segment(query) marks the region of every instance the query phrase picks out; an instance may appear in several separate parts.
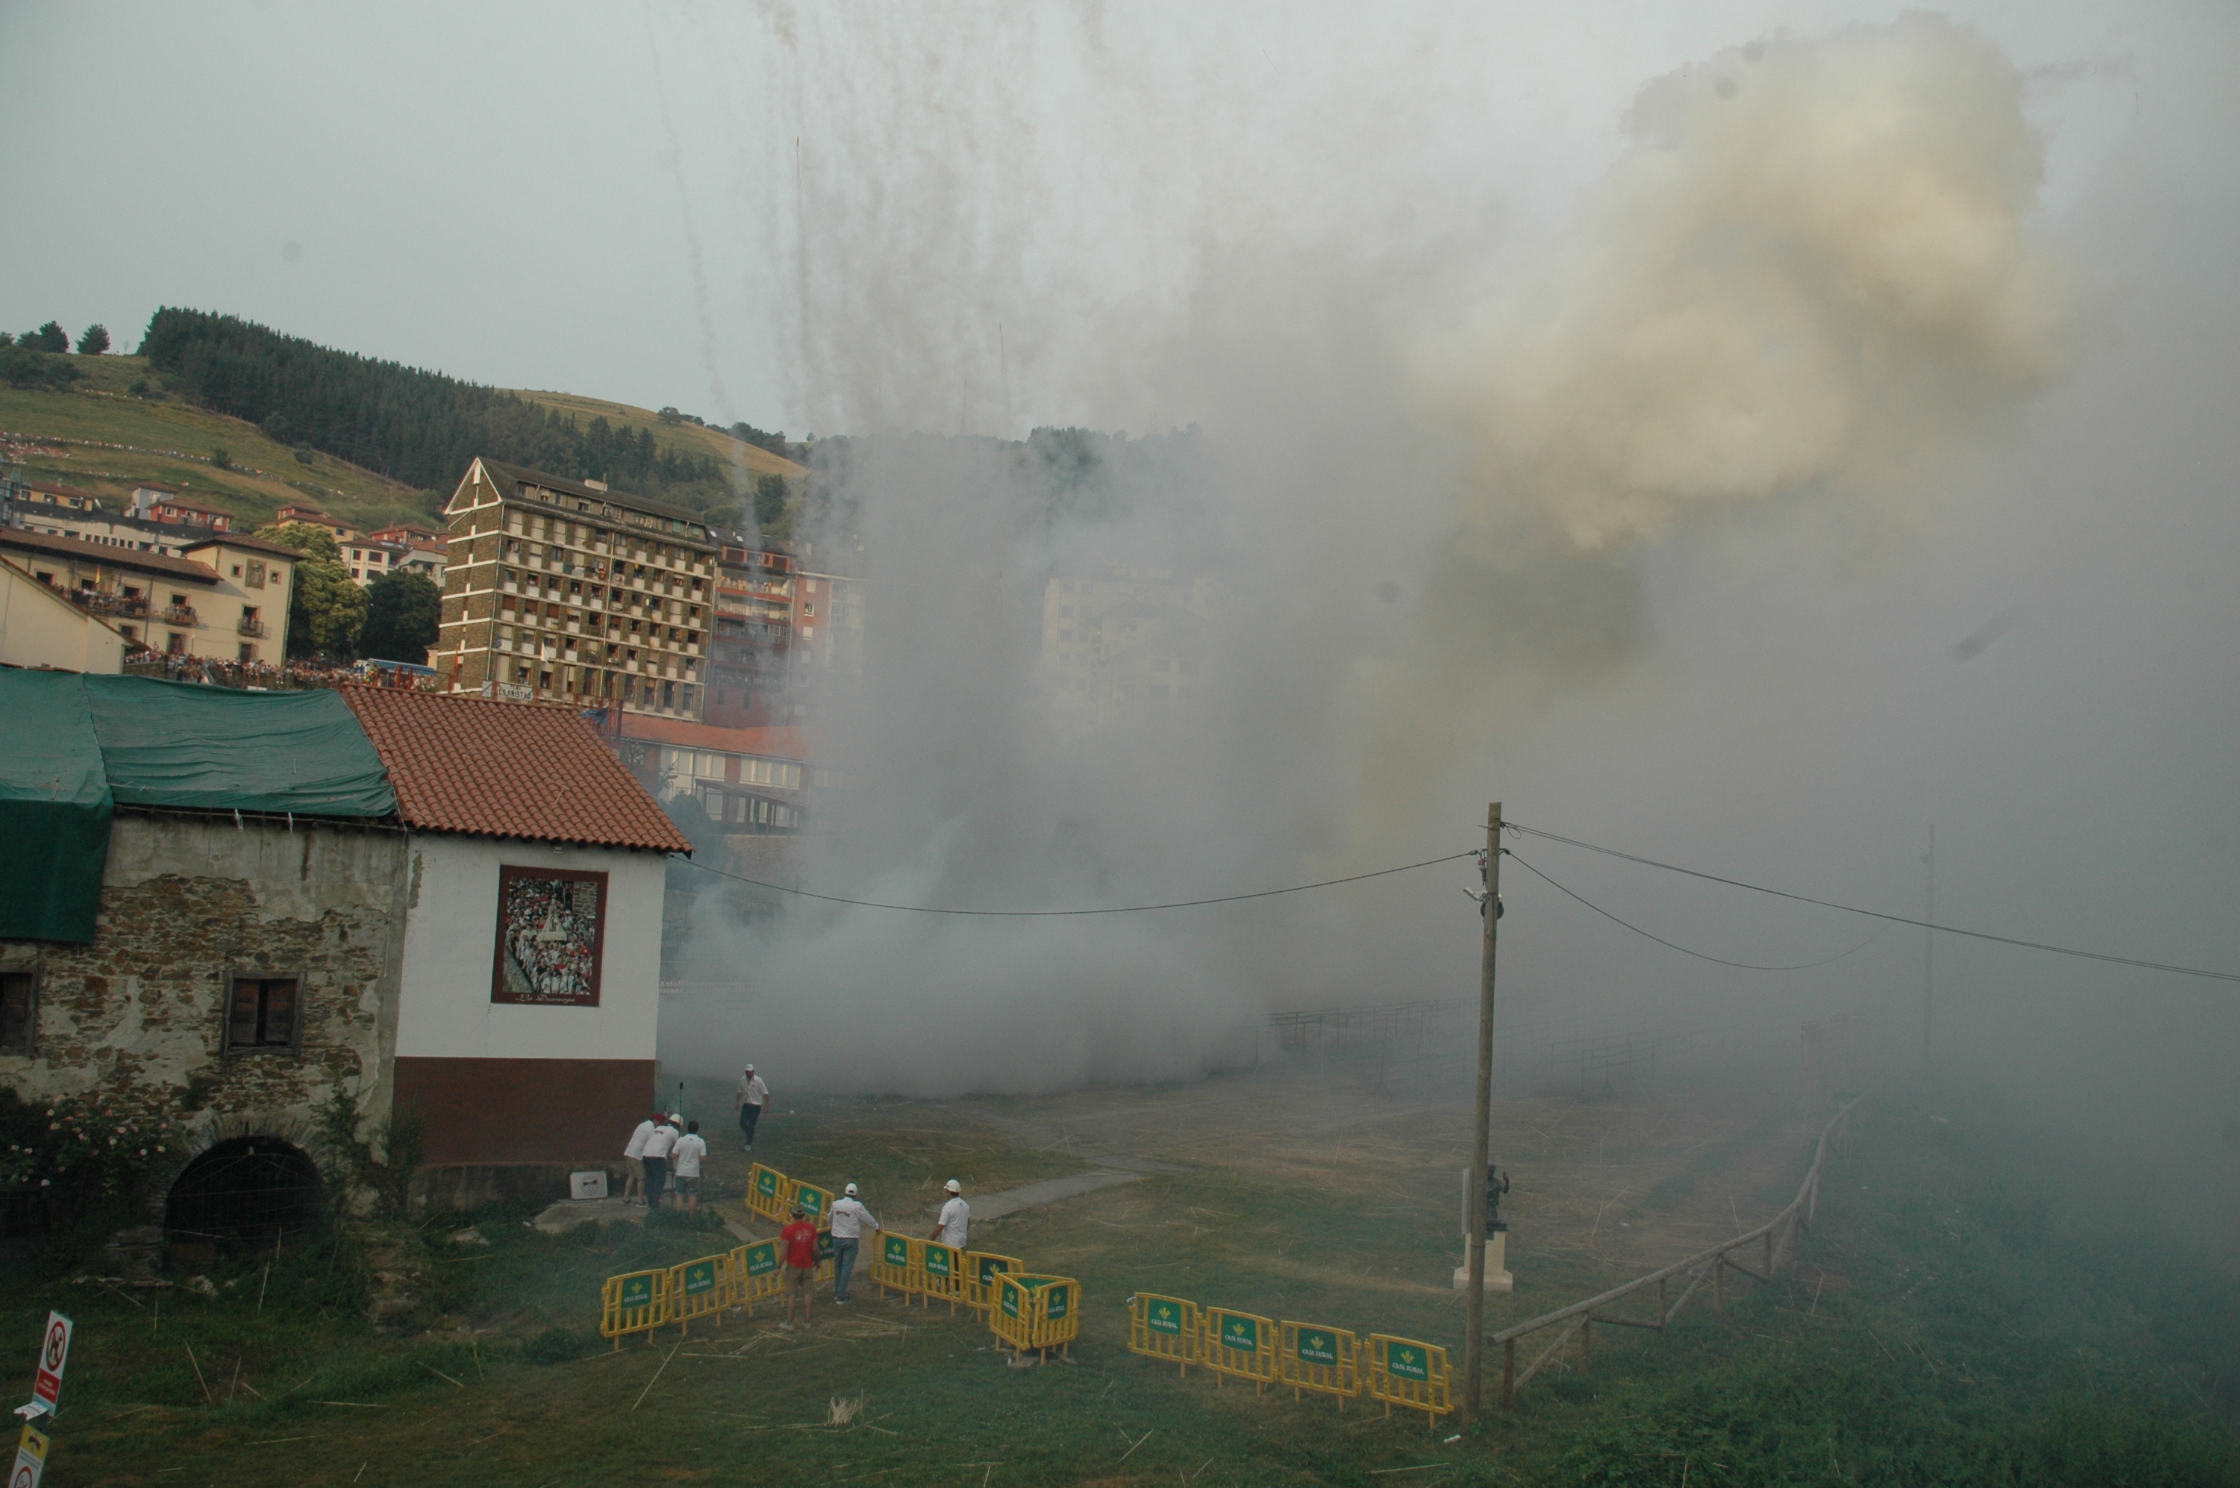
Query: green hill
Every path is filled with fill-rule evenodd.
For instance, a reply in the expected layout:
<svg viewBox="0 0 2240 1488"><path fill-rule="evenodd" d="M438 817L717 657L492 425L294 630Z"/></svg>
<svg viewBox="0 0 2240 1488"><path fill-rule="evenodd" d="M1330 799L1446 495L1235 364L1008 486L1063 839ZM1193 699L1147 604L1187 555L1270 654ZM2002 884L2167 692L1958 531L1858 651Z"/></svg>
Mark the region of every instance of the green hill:
<svg viewBox="0 0 2240 1488"><path fill-rule="evenodd" d="M150 481L170 485L249 524L265 524L283 504L306 501L351 524L370 529L402 521L431 524L441 498L316 451L297 452L268 438L255 424L188 405L159 391L145 360L135 356L71 357L84 378L65 391L31 391L0 384L0 442L10 463L22 463L33 480L65 483L93 493L111 510L123 510L133 485ZM223 450L229 464L215 465L214 452Z"/></svg>
<svg viewBox="0 0 2240 1488"><path fill-rule="evenodd" d="M173 486L251 526L269 522L281 505L305 500L364 530L404 521L436 526L451 484L430 466L437 483L425 490L306 445L279 442L260 424L198 406L165 387L179 383L152 368L145 357L118 355L68 358L82 378L62 390L34 390L0 384L0 452L36 481L63 483L88 491L112 510L123 510L133 485L151 481ZM774 475L792 481L807 474L805 467L721 430L663 418L653 410L560 392L526 391L514 394L541 417L549 411L588 426L594 420L646 442L668 468L707 472L682 489L650 493L713 513L732 502L734 484Z"/></svg>

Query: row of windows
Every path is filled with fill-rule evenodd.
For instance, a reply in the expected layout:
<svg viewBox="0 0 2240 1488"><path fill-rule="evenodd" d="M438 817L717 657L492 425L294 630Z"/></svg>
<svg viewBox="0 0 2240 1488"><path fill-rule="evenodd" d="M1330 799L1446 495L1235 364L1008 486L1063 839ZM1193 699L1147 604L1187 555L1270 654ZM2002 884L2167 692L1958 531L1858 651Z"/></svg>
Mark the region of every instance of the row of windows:
<svg viewBox="0 0 2240 1488"><path fill-rule="evenodd" d="M736 757L739 765L738 782L798 790L802 785L802 766L796 763L772 759L732 756L719 751L670 748L665 750L666 769L673 775L690 775L698 779L719 781L727 779L726 761Z"/></svg>
<svg viewBox="0 0 2240 1488"><path fill-rule="evenodd" d="M229 978L226 998L224 1047L230 1051L299 1048L302 1040L302 982L299 976L278 977L237 973ZM37 972L0 972L0 1054L28 1057L33 1054L37 1024Z"/></svg>

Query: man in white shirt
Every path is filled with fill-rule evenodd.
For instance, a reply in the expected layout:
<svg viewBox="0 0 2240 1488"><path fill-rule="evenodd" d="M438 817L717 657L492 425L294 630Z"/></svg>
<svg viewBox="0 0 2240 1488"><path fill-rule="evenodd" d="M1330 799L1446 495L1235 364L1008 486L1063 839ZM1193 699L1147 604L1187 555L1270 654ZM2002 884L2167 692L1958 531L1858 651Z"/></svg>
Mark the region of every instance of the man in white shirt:
<svg viewBox="0 0 2240 1488"><path fill-rule="evenodd" d="M665 1117L648 1136L642 1155L645 1172L645 1202L649 1210L660 1207L669 1172L669 1155L675 1145L679 1133Z"/></svg>
<svg viewBox="0 0 2240 1488"><path fill-rule="evenodd" d="M688 1122L685 1134L676 1140L670 1154L670 1165L675 1176L675 1188L688 1213L696 1214L701 1185L701 1164L707 1152L707 1144L699 1134L699 1122Z"/></svg>
<svg viewBox="0 0 2240 1488"><path fill-rule="evenodd" d="M625 1149L625 1156L628 1166L622 1198L625 1203L645 1204L644 1188L645 1170L643 1159L645 1145L661 1119L658 1114L641 1121L633 1133Z"/></svg>
<svg viewBox="0 0 2240 1488"><path fill-rule="evenodd" d="M872 1232L878 1232L880 1227L876 1219L859 1200L857 1183L846 1183L842 1197L833 1204L829 1212L829 1226L833 1241L835 1266L835 1303L848 1303L852 1273L858 1255L863 1228L867 1224Z"/></svg>
<svg viewBox="0 0 2240 1488"><path fill-rule="evenodd" d="M745 1065L735 1093L739 1124L743 1137L743 1151L753 1152L756 1126L770 1095L769 1089L751 1063Z"/></svg>
<svg viewBox="0 0 2240 1488"><path fill-rule="evenodd" d="M928 1238L962 1251L967 1245L970 1216L969 1206L962 1196L960 1182L953 1178L944 1185L948 1197L941 1210L937 1226Z"/></svg>

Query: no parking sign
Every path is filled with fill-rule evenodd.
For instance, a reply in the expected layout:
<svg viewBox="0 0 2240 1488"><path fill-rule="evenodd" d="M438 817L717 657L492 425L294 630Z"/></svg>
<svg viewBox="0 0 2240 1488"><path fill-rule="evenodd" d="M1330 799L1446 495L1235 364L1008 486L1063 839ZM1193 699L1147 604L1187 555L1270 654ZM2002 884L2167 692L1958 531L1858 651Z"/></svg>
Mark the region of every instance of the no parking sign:
<svg viewBox="0 0 2240 1488"><path fill-rule="evenodd" d="M33 1400L16 1412L28 1418L54 1413L57 1408L73 1327L72 1320L57 1312L50 1312L42 1340L35 1377Z"/></svg>

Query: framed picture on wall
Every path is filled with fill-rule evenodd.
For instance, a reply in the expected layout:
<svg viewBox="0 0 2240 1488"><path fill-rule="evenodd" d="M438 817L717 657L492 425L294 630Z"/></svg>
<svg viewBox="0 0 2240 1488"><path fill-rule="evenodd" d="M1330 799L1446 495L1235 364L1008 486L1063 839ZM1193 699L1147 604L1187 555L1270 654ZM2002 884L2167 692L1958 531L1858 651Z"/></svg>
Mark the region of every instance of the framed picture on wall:
<svg viewBox="0 0 2240 1488"><path fill-rule="evenodd" d="M493 1003L598 1007L608 883L607 873L501 865Z"/></svg>

